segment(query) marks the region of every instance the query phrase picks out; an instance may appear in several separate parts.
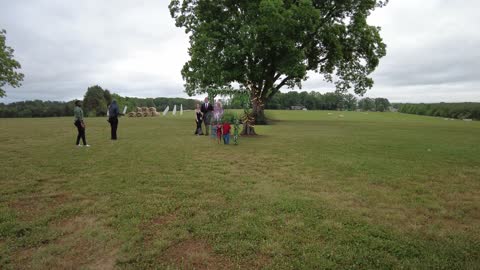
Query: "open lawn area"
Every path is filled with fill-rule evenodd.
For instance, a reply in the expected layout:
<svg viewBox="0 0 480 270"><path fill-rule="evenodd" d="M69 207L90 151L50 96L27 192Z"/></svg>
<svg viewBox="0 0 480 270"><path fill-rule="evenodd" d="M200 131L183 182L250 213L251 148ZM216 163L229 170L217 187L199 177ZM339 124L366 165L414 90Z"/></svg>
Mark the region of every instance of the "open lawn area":
<svg viewBox="0 0 480 270"><path fill-rule="evenodd" d="M74 145L76 133L72 118L22 119L0 119L0 269L340 269L480 269L480 122L448 121L444 119L394 113L333 112L321 111L267 111L267 116L274 120L270 126L256 126L257 137L241 137L239 146L217 145L211 138L194 136L193 111L184 115L152 118L120 118L118 141L109 141L109 127L105 118L86 118L89 148L79 148Z"/></svg>

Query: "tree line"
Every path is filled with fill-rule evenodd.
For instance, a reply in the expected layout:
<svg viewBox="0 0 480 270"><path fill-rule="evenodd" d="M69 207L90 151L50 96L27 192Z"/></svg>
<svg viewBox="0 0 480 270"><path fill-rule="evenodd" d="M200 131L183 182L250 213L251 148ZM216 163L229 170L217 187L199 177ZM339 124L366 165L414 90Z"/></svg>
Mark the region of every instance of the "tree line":
<svg viewBox="0 0 480 270"><path fill-rule="evenodd" d="M166 98L162 97L154 98L145 98L123 97L99 86L97 85L88 88L83 100L83 108L86 116L106 116L108 106L114 98L117 101L122 111L124 106L128 106L128 111L135 110L136 107L154 107L159 111L163 110L169 105L171 110L174 105L178 105L182 104L184 109L188 109L193 110L198 101L193 99L177 98ZM10 118L21 117L25 118L36 117L54 117L73 116L74 100L66 102L56 101L50 101L35 100L31 101L26 101L16 102L8 104L0 103L0 118Z"/></svg>
<svg viewBox="0 0 480 270"><path fill-rule="evenodd" d="M467 102L465 103L445 103L423 104L425 103L417 104L401 104L399 103L393 104L393 107L402 113L430 116L451 118L462 119L473 119L480 120L480 103L471 103Z"/></svg>
<svg viewBox="0 0 480 270"><path fill-rule="evenodd" d="M309 110L343 110L352 111L356 110L371 111L379 111L381 112L390 110L391 105L387 98L368 98L359 99L352 94L348 93L334 92L330 92L323 94L315 91L309 92L304 91L300 92L291 91L287 93L283 93L279 92L268 101L265 106L266 109L281 109L281 110L304 107ZM225 108L238 109L242 108L242 101L241 94L234 94L226 104Z"/></svg>

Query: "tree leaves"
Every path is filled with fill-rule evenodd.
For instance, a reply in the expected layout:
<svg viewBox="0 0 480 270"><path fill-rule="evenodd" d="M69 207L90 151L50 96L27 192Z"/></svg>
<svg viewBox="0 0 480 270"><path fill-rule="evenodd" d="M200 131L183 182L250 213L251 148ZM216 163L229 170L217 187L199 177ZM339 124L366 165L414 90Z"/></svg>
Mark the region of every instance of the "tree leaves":
<svg viewBox="0 0 480 270"><path fill-rule="evenodd" d="M21 86L21 81L23 81L24 75L16 71L16 70L21 68L20 63L13 58L14 50L6 45L6 30L0 30L0 98L5 96L5 90L2 88L6 85L16 88Z"/></svg>

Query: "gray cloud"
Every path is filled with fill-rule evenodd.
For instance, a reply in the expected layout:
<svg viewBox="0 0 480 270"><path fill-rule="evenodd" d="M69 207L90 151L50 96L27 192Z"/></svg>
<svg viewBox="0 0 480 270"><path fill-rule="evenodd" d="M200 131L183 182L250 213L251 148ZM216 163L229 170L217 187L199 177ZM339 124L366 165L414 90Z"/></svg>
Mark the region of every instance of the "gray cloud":
<svg viewBox="0 0 480 270"><path fill-rule="evenodd" d="M142 1L118 0L102 1L86 0L80 1L24 0L20 1L4 1L0 10L0 27L7 30L7 43L15 49L15 58L21 62L26 78L20 89L7 89L8 98L0 99L0 103L27 99L66 100L81 97L88 86L97 84L123 95L143 97L172 96L187 96L183 92L183 82L179 71L188 59L188 38L182 29L176 28L167 8L169 1L146 0ZM388 46L388 53L372 76L377 83L367 96L382 96L394 101L426 102L437 101L480 101L480 75L477 67L480 62L480 37L475 26L480 24L476 12L480 7L480 3L472 0L449 1L443 0L404 0L390 2L388 6L375 12L369 19L370 23L382 27L382 36ZM325 82L317 75L311 74L309 80L304 83L303 90L332 91L334 86Z"/></svg>

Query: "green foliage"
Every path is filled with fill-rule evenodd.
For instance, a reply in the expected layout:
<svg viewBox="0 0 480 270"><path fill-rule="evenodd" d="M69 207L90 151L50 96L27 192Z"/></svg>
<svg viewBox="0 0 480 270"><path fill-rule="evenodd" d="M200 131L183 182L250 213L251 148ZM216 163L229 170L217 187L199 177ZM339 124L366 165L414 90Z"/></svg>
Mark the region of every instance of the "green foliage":
<svg viewBox="0 0 480 270"><path fill-rule="evenodd" d="M393 106L399 109L397 111L404 113L422 115L441 117L453 118L462 119L473 119L480 120L480 103L441 103L423 104L425 103L417 104L400 104L398 103Z"/></svg>
<svg viewBox="0 0 480 270"><path fill-rule="evenodd" d="M107 103L106 96L108 99L109 91L107 94L100 86L96 85L95 86L89 87L86 92L84 97L83 104L84 111L86 115L90 117L101 116L105 116L107 112L109 103Z"/></svg>
<svg viewBox="0 0 480 270"><path fill-rule="evenodd" d="M240 116L239 118L238 113L228 110L225 110L223 115L222 118L222 122L225 121L226 121L231 124L233 124L235 120L236 119L240 119Z"/></svg>
<svg viewBox="0 0 480 270"><path fill-rule="evenodd" d="M382 98L376 98L375 101L375 110L379 112L381 112L388 111L391 105L388 99Z"/></svg>
<svg viewBox="0 0 480 270"><path fill-rule="evenodd" d="M32 101L26 101L18 102L7 104L0 103L0 118L25 117L54 117L71 116L73 115L74 103L73 101L67 102L47 101L36 100Z"/></svg>
<svg viewBox="0 0 480 270"><path fill-rule="evenodd" d="M379 106L377 110L375 100L370 98L365 98L358 101L354 95L349 93L333 92L322 94L318 92L299 92L292 91L287 93L282 93L280 92L267 102L265 108L268 109L291 109L292 106L303 106L309 110L338 110L353 111L357 109L357 108L366 111L385 111L389 109L389 99L379 98L378 101ZM246 101L241 99L242 94L236 94L231 96L231 100L226 104L226 108L239 109L243 108L242 104Z"/></svg>
<svg viewBox="0 0 480 270"><path fill-rule="evenodd" d="M16 71L16 70L21 68L20 63L13 58L14 50L10 47L6 45L6 31L0 28L0 98L5 96L5 90L3 89L5 85L9 85L14 88L21 86L21 81L23 81L24 75Z"/></svg>
<svg viewBox="0 0 480 270"><path fill-rule="evenodd" d="M367 18L375 8L384 6L388 1L367 0L329 1L254 0L246 1L172 0L169 7L177 27L183 27L190 36L189 60L182 69L182 75L186 82L185 90L189 95L208 93L210 89L229 92L233 90L234 83L239 85L239 90L248 90L251 94L254 116L262 116L265 103L269 100L284 86L292 87L301 86L301 82L307 79L307 71L313 71L322 74L326 81L334 82L334 77L339 78L335 82L338 91L344 92L351 88L356 94L363 94L373 85L373 81L369 76L378 65L379 59L386 54L386 47L379 34L380 28L367 24Z"/></svg>
<svg viewBox="0 0 480 270"><path fill-rule="evenodd" d="M376 104L374 99L370 98L363 98L358 102L358 106L361 110L366 111L375 111L376 107Z"/></svg>

